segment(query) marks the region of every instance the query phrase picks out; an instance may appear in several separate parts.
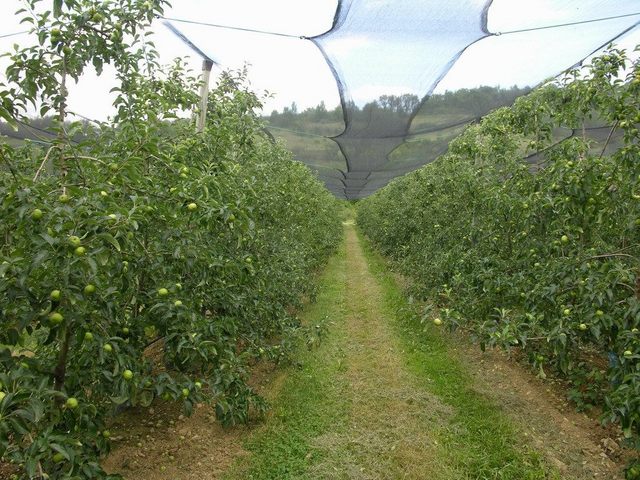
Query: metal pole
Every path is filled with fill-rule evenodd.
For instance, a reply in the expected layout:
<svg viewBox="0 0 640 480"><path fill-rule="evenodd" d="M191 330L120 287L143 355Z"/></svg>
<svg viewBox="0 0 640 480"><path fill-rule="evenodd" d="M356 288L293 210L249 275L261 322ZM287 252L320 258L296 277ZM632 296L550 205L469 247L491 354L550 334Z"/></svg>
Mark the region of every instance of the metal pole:
<svg viewBox="0 0 640 480"><path fill-rule="evenodd" d="M202 83L200 89L200 99L199 110L197 116L196 129L197 133L203 132L205 127L208 98L210 74L212 69L213 63L211 60L205 58L203 61L202 72Z"/></svg>
<svg viewBox="0 0 640 480"><path fill-rule="evenodd" d="M198 109L196 113L196 130L198 133L203 132L206 121L206 114L208 98L209 82L211 72L213 64L219 64L208 56L172 24L168 21L164 21L164 25L182 41L198 54L203 59L202 76L202 84L200 90L200 101Z"/></svg>

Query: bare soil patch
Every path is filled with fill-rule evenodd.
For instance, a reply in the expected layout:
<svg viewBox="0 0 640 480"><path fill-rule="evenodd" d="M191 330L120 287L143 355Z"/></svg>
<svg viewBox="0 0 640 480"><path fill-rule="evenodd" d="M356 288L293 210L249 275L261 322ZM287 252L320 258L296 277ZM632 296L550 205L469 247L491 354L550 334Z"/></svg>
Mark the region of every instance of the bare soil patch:
<svg viewBox="0 0 640 480"><path fill-rule="evenodd" d="M260 422L255 421L246 426L223 428L216 419L213 407L206 405L197 405L192 416L187 417L182 414L180 406L174 403L156 401L151 408L131 409L116 417L110 426L113 442L113 450L103 462L103 467L109 472L122 474L126 480L212 480L219 479L235 460L247 453L242 446L252 431L261 426ZM283 371L274 369L272 365L264 363L254 367L250 383L268 400L276 396L284 377Z"/></svg>
<svg viewBox="0 0 640 480"><path fill-rule="evenodd" d="M459 346L455 349L459 357L473 377L475 388L493 400L513 421L529 444L542 453L561 473L563 478L576 480L605 479L611 480L624 478L623 468L628 459L634 455L633 451L621 447L622 431L614 426L603 427L596 416L577 412L574 407L566 398L565 384L537 378L530 368L515 361L504 352L497 350L482 351L462 334L456 334L454 338Z"/></svg>

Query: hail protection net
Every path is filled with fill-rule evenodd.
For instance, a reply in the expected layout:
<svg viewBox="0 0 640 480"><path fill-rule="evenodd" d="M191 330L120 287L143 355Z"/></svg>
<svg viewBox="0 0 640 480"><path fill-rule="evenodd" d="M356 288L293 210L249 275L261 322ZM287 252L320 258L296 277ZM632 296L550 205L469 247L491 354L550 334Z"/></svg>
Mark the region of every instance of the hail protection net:
<svg viewBox="0 0 640 480"><path fill-rule="evenodd" d="M396 1L374 0L344 0L339 2L331 31L311 39L323 53L334 74L340 93L346 129L334 138L346 160L346 169L338 172L320 171L327 185L336 194L350 199L363 197L387 184L391 179L432 161L445 151L449 142L467 125L494 108L512 103L516 97L526 92L527 88L512 88L491 75L491 70L500 73L511 68L525 71L526 77L520 85L533 85L571 66L637 25L638 16L631 16L595 22L581 23L590 20L634 13L633 2L587 1L540 1L522 2L463 0L414 0ZM475 70L466 66L467 75L480 77L469 79L468 88L437 89L447 85L447 75L462 61L475 64ZM502 85L503 88L477 88L479 78L486 78L486 85ZM557 57L551 61L543 57Z"/></svg>
<svg viewBox="0 0 640 480"><path fill-rule="evenodd" d="M389 176L390 154L405 141L412 121L422 102L433 90L450 66L467 46L486 36L488 2L467 1L449 2L423 2L353 1L340 2L332 30L312 40L323 52L334 72L340 92L346 128L342 134L334 137L346 159L347 170L344 174L344 195L349 198L358 197L385 182L383 178L376 179L372 176L384 172Z"/></svg>
<svg viewBox="0 0 640 480"><path fill-rule="evenodd" d="M160 27L154 40L164 62L175 56L193 55L209 57L224 69L237 69L248 63L251 86L256 92L267 88L278 99L276 110L264 112L266 125L275 137L283 138L296 159L307 164L337 197L352 199L363 198L400 176L435 160L466 127L497 107L508 105L533 87L575 66L613 42L631 51L640 41L640 0L318 0L302 2L298 0L207 2L200 0L174 0L164 19L173 31ZM69 99L74 111L93 118L94 111L107 110L114 97L81 102L97 88L90 78L71 88ZM608 137L609 126L594 124L584 131L557 131L558 142L573 135L589 135L596 142ZM0 45L4 52L23 37L10 34L0 35ZM42 134L33 128L17 134L37 138ZM23 27L17 23L11 28L20 34ZM8 3L21 7L21 0L12 0ZM527 158L535 166L541 158ZM191 66L198 70L200 61Z"/></svg>
<svg viewBox="0 0 640 480"><path fill-rule="evenodd" d="M213 2L198 0L172 0L161 22L171 28L158 27L153 40L164 64L176 57L192 56L190 67L198 74L202 57L212 59L218 68L235 70L247 65L253 91L269 90L277 100L263 113L266 125L273 136L284 140L296 159L307 164L338 198L360 199L387 185L394 178L421 167L446 152L449 143L468 126L496 108L507 105L542 82L580 64L612 42L630 52L640 41L640 0L318 0L308 1L292 0ZM108 112L116 94L94 95L115 86L92 74L69 88L69 107L82 118L95 119L98 112ZM617 140L609 125L595 123L578 132L568 127L556 134L558 143L579 134L610 148ZM0 31L0 51L12 51L12 44L30 40L17 16L4 18L7 33ZM16 139L49 142L52 135L34 122L16 132L0 124L0 133ZM21 0L6 0L8 12L23 7ZM544 160L538 153L525 159L535 166ZM8 61L0 58L0 73Z"/></svg>

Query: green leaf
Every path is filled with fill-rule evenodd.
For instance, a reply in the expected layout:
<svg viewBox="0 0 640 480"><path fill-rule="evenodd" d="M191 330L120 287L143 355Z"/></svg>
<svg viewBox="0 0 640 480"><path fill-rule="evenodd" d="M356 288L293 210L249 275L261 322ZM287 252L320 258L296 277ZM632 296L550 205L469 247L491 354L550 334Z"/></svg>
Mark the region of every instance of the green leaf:
<svg viewBox="0 0 640 480"><path fill-rule="evenodd" d="M139 403L142 407L146 407L150 406L154 398L153 392L146 390L140 393L139 399Z"/></svg>
<svg viewBox="0 0 640 480"><path fill-rule="evenodd" d="M111 398L110 396L111 401L117 405L122 405L128 401L130 397L126 396L112 396Z"/></svg>
<svg viewBox="0 0 640 480"><path fill-rule="evenodd" d="M4 119L7 123L14 131L18 131L19 127L17 122L6 108L1 105L0 106L0 118Z"/></svg>
<svg viewBox="0 0 640 480"><path fill-rule="evenodd" d="M116 238L114 238L111 234L107 233L103 233L98 235L98 239L99 238L109 243L119 252L121 251L121 247L119 243Z"/></svg>
<svg viewBox="0 0 640 480"><path fill-rule="evenodd" d="M54 17L58 18L62 13L63 0L54 0L53 5L53 11Z"/></svg>
<svg viewBox="0 0 640 480"><path fill-rule="evenodd" d="M34 269L38 268L41 264L51 256L47 250L42 250L41 252L36 255L31 264L31 268Z"/></svg>

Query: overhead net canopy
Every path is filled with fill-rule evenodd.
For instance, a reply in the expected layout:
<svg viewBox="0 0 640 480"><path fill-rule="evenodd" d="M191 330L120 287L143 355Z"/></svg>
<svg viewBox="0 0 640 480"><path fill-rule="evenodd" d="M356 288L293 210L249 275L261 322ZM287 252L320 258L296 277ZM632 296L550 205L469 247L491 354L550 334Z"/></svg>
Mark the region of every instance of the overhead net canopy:
<svg viewBox="0 0 640 480"><path fill-rule="evenodd" d="M351 199L363 198L387 184L390 180L434 160L446 150L448 143L468 125L495 108L510 104L531 87L576 65L610 43L636 34L640 11L638 0L492 0L338 0L333 24L327 32L315 36L285 35L277 41L299 43L298 54L284 56L262 44L260 34L240 31L224 33L230 37L213 39L209 28L199 41L216 44L215 51L224 56L224 45L232 45L236 56L240 44L251 64L263 62L282 75L301 78L297 84L311 84L313 74L300 62L315 55L323 55L329 67L324 75L329 78L332 73L338 88L340 108L318 111L315 123L310 121L313 111L302 120L301 112L289 111L270 117L269 125L276 134L284 137L298 159L310 165L336 196Z"/></svg>

